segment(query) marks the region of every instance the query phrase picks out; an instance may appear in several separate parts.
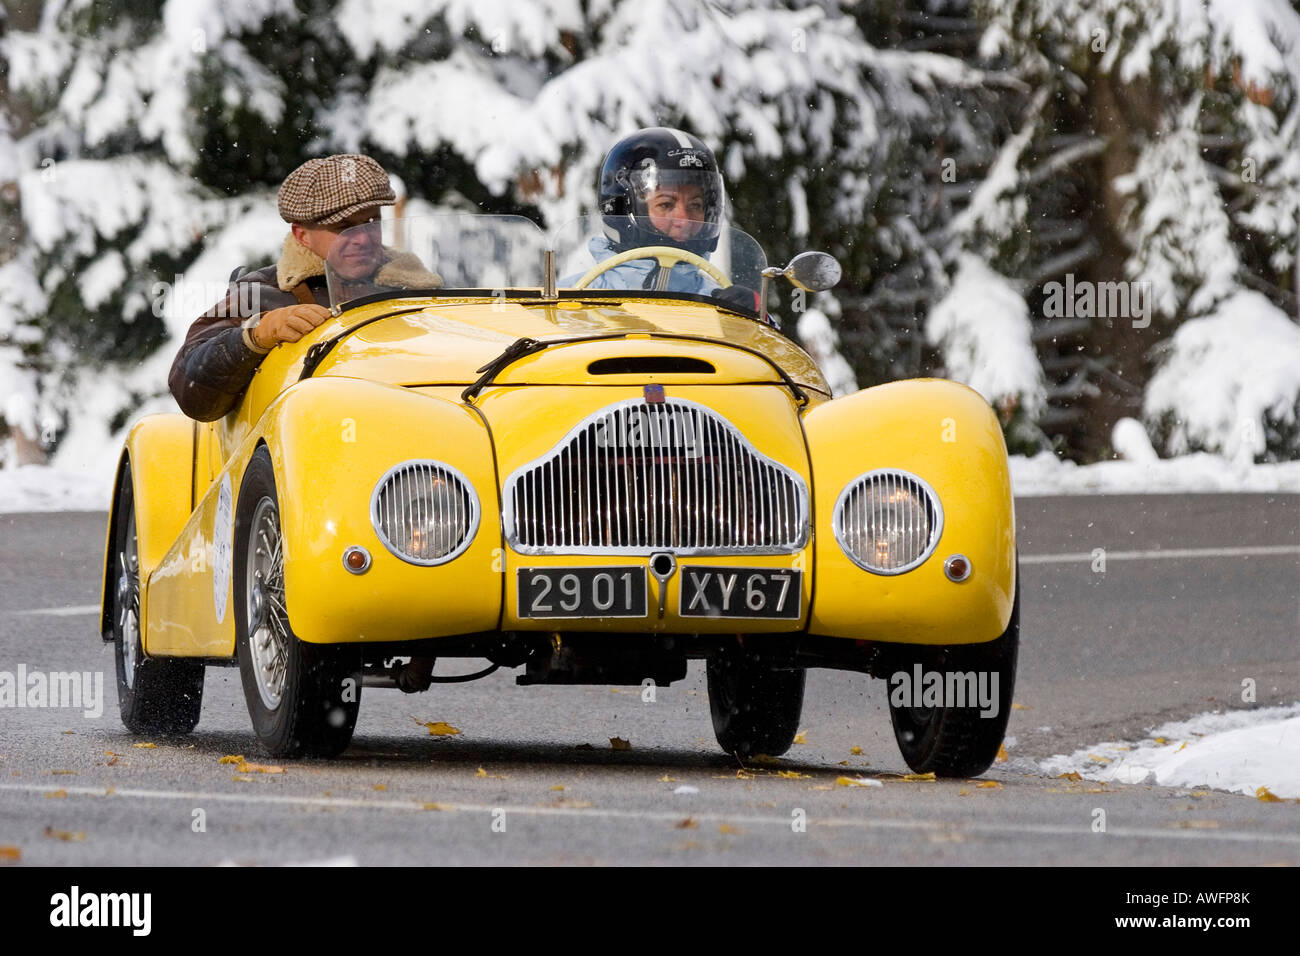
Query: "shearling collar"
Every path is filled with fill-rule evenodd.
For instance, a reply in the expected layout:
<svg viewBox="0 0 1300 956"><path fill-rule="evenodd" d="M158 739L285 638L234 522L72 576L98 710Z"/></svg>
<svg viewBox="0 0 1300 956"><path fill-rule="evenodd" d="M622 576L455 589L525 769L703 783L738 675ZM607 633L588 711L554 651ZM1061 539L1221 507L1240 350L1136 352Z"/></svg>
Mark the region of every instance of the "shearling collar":
<svg viewBox="0 0 1300 956"><path fill-rule="evenodd" d="M399 288L439 288L442 284L441 277L425 268L417 256L408 252L400 252L385 248L385 263L374 277L377 285ZM312 277L325 275L326 265L323 259L299 241L291 233L286 236L276 268L278 288L289 293L301 282Z"/></svg>

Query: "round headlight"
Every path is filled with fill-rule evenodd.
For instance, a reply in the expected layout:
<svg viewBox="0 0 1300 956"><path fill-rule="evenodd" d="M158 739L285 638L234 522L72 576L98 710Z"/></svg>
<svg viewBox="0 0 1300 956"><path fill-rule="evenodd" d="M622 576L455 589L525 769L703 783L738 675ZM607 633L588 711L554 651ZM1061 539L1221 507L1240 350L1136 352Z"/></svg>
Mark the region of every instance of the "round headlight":
<svg viewBox="0 0 1300 956"><path fill-rule="evenodd" d="M471 485L461 472L444 463L428 460L407 461L389 470L376 486L371 502L372 524L381 541L390 552L408 562L421 565L437 565L452 559L468 547L477 529L479 517L479 504Z"/></svg>
<svg viewBox="0 0 1300 956"><path fill-rule="evenodd" d="M833 528L836 539L847 555L859 566L874 573L889 575L903 573L921 564L937 546L942 528L943 514L937 497L929 485L914 475L895 469L881 469L861 475L846 487L837 501L833 515Z"/></svg>

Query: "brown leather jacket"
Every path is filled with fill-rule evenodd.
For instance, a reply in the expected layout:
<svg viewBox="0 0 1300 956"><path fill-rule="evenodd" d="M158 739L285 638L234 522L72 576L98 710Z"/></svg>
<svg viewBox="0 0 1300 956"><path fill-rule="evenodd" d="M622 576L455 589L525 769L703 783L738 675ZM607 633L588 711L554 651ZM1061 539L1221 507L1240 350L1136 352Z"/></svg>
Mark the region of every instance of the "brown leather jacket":
<svg viewBox="0 0 1300 956"><path fill-rule="evenodd" d="M184 414L201 421L213 421L235 410L265 355L249 347L241 326L250 317L297 303L330 305L324 261L290 234L285 240L278 263L244 275L230 286L226 297L193 322L169 372L169 387ZM384 289L435 288L441 285L440 276L427 270L415 255L386 249L385 262L373 279L359 284L356 293Z"/></svg>
<svg viewBox="0 0 1300 956"><path fill-rule="evenodd" d="M328 289L323 275L305 278L290 291L281 290L277 281L277 266L271 265L244 275L230 286L226 298L199 317L191 326L170 370L169 387L182 411L198 421L211 421L223 417L236 407L266 354L249 349L243 333L242 322L255 315L300 302L329 306Z"/></svg>

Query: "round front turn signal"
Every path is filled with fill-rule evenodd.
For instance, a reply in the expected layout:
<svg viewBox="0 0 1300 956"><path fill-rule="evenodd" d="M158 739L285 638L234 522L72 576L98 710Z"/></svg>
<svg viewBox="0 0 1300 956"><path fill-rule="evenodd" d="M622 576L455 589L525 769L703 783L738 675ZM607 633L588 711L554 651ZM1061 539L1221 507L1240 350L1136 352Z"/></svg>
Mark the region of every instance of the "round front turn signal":
<svg viewBox="0 0 1300 956"><path fill-rule="evenodd" d="M960 583L969 577L972 569L969 559L961 554L955 554L948 557L944 563L944 571L946 576L955 583Z"/></svg>
<svg viewBox="0 0 1300 956"><path fill-rule="evenodd" d="M371 562L371 557L367 549L357 546L350 546L343 552L343 562L345 569L354 574L361 574L369 569Z"/></svg>

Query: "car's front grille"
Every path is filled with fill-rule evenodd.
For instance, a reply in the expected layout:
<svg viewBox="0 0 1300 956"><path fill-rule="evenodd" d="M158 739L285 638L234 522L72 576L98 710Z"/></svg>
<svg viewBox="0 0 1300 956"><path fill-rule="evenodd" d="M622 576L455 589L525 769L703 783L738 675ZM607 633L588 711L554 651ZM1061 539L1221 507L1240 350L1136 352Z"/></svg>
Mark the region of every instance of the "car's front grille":
<svg viewBox="0 0 1300 956"><path fill-rule="evenodd" d="M645 554L664 549L680 554L790 553L803 547L808 534L808 493L799 474L759 453L731 423L700 404L675 398L655 405L636 398L610 406L580 422L545 456L520 468L506 480L504 492L505 525L510 546L524 554L604 553Z"/></svg>

